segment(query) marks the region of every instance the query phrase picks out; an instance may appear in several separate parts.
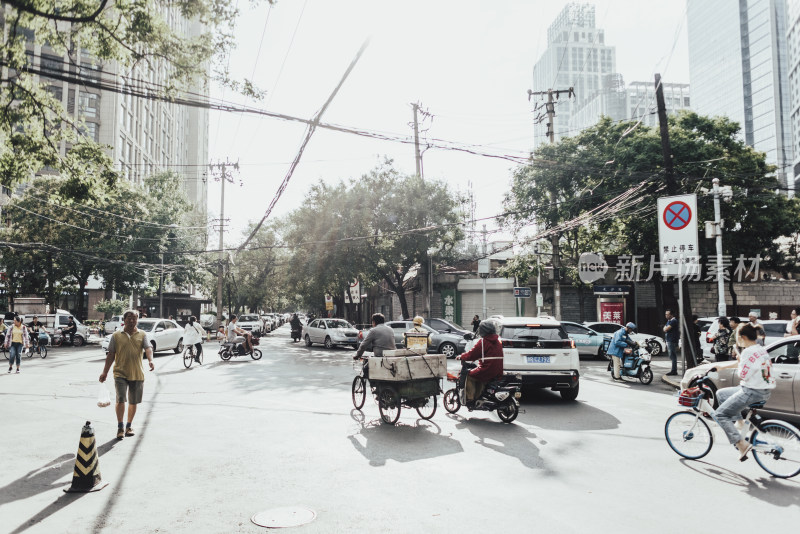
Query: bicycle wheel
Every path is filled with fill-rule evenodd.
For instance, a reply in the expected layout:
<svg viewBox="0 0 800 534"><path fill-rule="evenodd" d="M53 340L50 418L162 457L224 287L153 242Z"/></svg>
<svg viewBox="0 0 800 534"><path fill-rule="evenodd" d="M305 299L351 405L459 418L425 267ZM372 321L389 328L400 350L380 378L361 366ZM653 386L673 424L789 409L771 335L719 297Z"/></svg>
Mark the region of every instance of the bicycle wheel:
<svg viewBox="0 0 800 534"><path fill-rule="evenodd" d="M186 369L190 368L194 359L194 356L191 350L188 347L184 349L183 354L183 362Z"/></svg>
<svg viewBox="0 0 800 534"><path fill-rule="evenodd" d="M437 396L433 395L425 400L425 404L416 407L416 410L421 418L426 420L430 420L436 412L437 406Z"/></svg>
<svg viewBox="0 0 800 534"><path fill-rule="evenodd" d="M355 408L359 410L363 407L365 400L366 396L365 381L364 377L360 376L356 376L353 381L351 389L353 404Z"/></svg>
<svg viewBox="0 0 800 534"><path fill-rule="evenodd" d="M443 403L445 410L449 413L453 414L457 412L461 407L461 403L456 389L452 388L445 393Z"/></svg>
<svg viewBox="0 0 800 534"><path fill-rule="evenodd" d="M46 346L40 345L39 346L39 352L42 359L43 359L47 357L47 352L48 350Z"/></svg>
<svg viewBox="0 0 800 534"><path fill-rule="evenodd" d="M258 349L253 349L253 351L251 354L252 359L255 360L259 360L262 356L262 352Z"/></svg>
<svg viewBox="0 0 800 534"><path fill-rule="evenodd" d="M685 411L675 413L668 418L665 425L665 437L670 447L679 455L688 459L698 459L704 457L711 449L713 445L713 434L707 423L693 412Z"/></svg>
<svg viewBox="0 0 800 534"><path fill-rule="evenodd" d="M790 478L800 473L800 432L790 424L774 420L769 420L762 423L761 428L754 431L751 436L752 449L753 455L759 465L774 477L783 478Z"/></svg>
<svg viewBox="0 0 800 534"><path fill-rule="evenodd" d="M388 424L395 424L399 418L401 409L399 396L393 388L389 387L384 387L379 394L379 411L383 421Z"/></svg>

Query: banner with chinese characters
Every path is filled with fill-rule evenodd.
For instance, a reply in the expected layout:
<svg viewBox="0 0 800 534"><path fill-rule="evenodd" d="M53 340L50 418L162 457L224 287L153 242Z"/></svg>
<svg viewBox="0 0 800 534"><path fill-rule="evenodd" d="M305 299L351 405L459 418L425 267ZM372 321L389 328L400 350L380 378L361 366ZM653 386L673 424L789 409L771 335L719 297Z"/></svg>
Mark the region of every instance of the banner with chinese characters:
<svg viewBox="0 0 800 534"><path fill-rule="evenodd" d="M456 289L443 289L441 292L441 300L442 318L453 323L459 324L461 318L460 315L460 307L458 301Z"/></svg>
<svg viewBox="0 0 800 534"><path fill-rule="evenodd" d="M620 324L624 324L624 302L599 302L600 310L600 321Z"/></svg>

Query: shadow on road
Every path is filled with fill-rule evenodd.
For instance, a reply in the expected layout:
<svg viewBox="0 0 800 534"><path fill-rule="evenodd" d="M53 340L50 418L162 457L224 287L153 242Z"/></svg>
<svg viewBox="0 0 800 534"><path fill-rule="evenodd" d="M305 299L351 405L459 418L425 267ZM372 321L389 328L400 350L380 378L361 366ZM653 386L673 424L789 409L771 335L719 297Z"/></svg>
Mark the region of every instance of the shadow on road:
<svg viewBox="0 0 800 534"><path fill-rule="evenodd" d="M680 463L695 472L721 482L744 489L748 495L777 507L800 506L800 484L796 481L768 477L764 477L753 480L730 470L704 461L680 459ZM734 454L732 450L731 457Z"/></svg>
<svg viewBox="0 0 800 534"><path fill-rule="evenodd" d="M383 424L380 419L364 421L363 411L351 410L351 417L362 427L358 433L347 436L354 448L368 460L370 465L376 467L384 466L388 459L403 463L432 458L463 452L461 444L456 440L441 433L441 428L432 421L419 419L411 426L400 421L395 425Z"/></svg>
<svg viewBox="0 0 800 534"><path fill-rule="evenodd" d="M537 435L529 430L518 425L501 423L491 419L473 418L466 418L459 415L447 415L456 422L456 428L460 430L468 430L477 438L476 443L491 450L516 458L526 467L530 469L546 469L544 462L540 456L540 450L532 441L537 439Z"/></svg>
<svg viewBox="0 0 800 534"><path fill-rule="evenodd" d="M575 401L564 401L557 392L541 389L525 389L521 402L521 412L518 419L522 422L543 428L561 430L605 430L619 428L620 420L608 413L579 399Z"/></svg>

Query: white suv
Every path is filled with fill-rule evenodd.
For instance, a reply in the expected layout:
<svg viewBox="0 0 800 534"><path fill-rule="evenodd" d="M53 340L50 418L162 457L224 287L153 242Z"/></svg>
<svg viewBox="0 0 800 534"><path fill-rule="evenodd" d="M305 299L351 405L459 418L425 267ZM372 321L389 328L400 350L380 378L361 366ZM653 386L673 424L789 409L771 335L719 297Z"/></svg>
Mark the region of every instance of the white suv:
<svg viewBox="0 0 800 534"><path fill-rule="evenodd" d="M563 399L571 401L577 398L579 391L580 362L578 350L558 320L552 318L536 317L500 317L492 319L499 325L498 333L503 346L504 360L504 370L521 376L523 386L531 386L547 388L560 392ZM466 348L471 349L476 342L472 341Z"/></svg>

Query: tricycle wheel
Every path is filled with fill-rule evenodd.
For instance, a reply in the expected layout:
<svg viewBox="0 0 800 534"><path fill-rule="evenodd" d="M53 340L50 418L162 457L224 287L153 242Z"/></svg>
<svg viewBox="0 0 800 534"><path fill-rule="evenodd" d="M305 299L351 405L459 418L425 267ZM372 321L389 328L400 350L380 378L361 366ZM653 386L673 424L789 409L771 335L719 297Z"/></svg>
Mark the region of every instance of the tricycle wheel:
<svg viewBox="0 0 800 534"><path fill-rule="evenodd" d="M400 400L399 396L393 388L389 386L382 388L379 394L379 411L384 422L388 424L395 424L399 418L401 409Z"/></svg>
<svg viewBox="0 0 800 534"><path fill-rule="evenodd" d="M443 404L446 411L453 414L457 412L461 408L461 403L458 397L456 388L452 388L445 393L443 401Z"/></svg>
<svg viewBox="0 0 800 534"><path fill-rule="evenodd" d="M437 396L435 395L420 401L424 403L416 407L417 412L422 419L429 420L433 417L436 412L437 406Z"/></svg>
<svg viewBox="0 0 800 534"><path fill-rule="evenodd" d="M352 392L352 398L354 407L359 410L363 407L366 398L365 381L364 377L360 376L356 376L353 381L351 390Z"/></svg>

